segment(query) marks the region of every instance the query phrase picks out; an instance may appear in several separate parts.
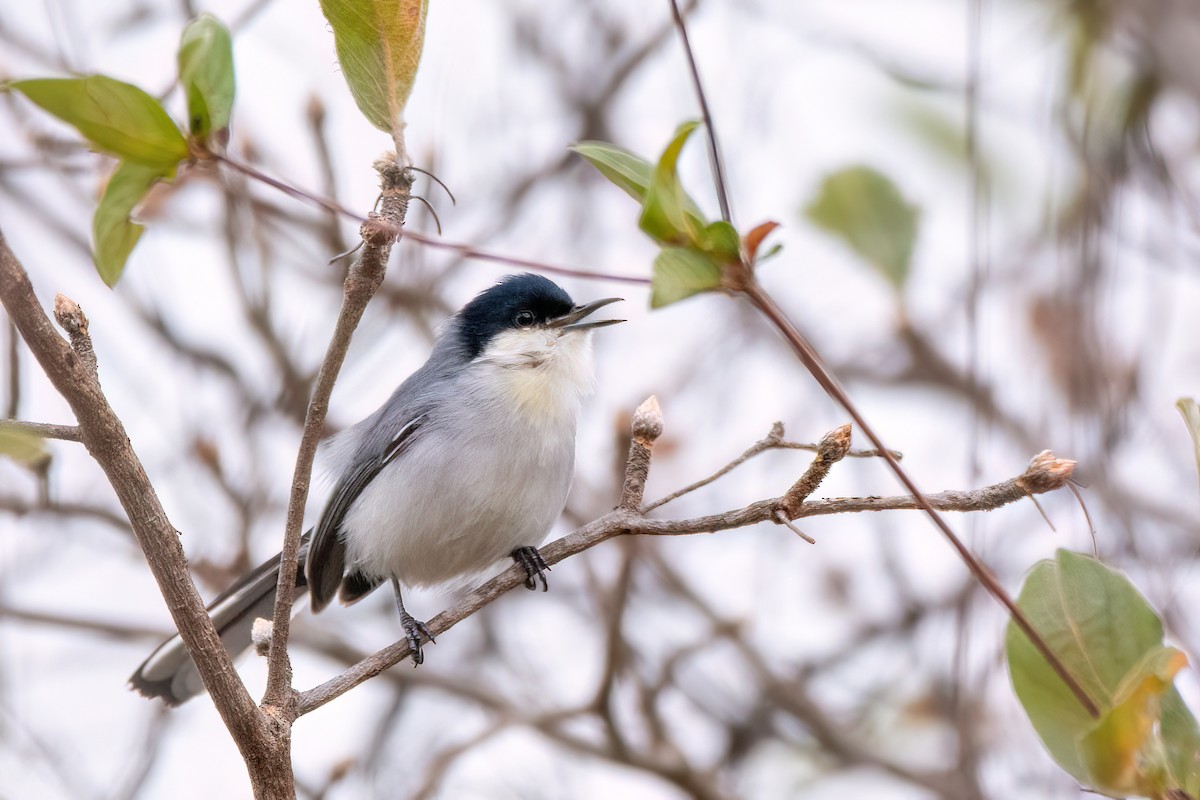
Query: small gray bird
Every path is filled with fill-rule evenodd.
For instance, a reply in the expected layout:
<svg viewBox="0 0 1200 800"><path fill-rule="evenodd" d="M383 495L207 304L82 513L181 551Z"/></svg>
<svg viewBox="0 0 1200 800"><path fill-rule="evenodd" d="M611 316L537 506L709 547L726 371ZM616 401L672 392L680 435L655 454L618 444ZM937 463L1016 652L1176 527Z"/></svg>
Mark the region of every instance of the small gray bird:
<svg viewBox="0 0 1200 800"><path fill-rule="evenodd" d="M623 320L584 321L592 312L621 298L609 298L578 306L556 283L534 274L508 276L473 299L442 327L428 361L407 379L377 411L326 443L325 450L336 485L316 527L305 534L301 545L297 592L310 591L313 611L318 613L335 597L348 606L389 580L415 664L422 663L421 635L433 640L425 626L404 609L400 586L429 586L484 569L509 556L527 570L526 588L547 587L545 563L537 550L563 509L572 478L577 424L582 399L594 383L590 330ZM234 657L250 647L253 620L272 617L279 566L278 555L245 576L207 608L225 646ZM177 634L154 651L129 680L132 688L175 706L204 690L191 657Z"/></svg>

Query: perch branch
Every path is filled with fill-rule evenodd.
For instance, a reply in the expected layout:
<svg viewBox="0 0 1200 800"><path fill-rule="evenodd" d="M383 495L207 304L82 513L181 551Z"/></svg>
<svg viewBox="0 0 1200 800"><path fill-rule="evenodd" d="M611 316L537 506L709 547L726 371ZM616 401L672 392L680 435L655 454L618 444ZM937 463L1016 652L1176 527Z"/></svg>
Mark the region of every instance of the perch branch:
<svg viewBox="0 0 1200 800"><path fill-rule="evenodd" d="M773 520L785 497L767 499L718 514L680 520L656 520L624 506L638 496L638 485L644 486L650 460L634 453L641 446L649 453L654 439L661 433L661 416L656 424L644 424L655 415L639 416L651 403L641 405L634 421L636 434L627 465L622 492L622 506L540 549L544 559L551 566L621 534L680 535L718 532ZM927 504L944 511L974 511L994 509L1031 495L1059 489L1068 483L1075 464L1044 450L1021 475L998 484L971 491L951 491L923 496ZM297 714L303 716L410 656L408 641L401 640L363 659L332 679L300 694ZM464 620L527 579L524 569L514 565L460 598L455 605L426 622L435 637ZM795 518L853 512L921 509L925 506L911 496L804 500L795 511ZM826 439L838 439L839 429Z"/></svg>

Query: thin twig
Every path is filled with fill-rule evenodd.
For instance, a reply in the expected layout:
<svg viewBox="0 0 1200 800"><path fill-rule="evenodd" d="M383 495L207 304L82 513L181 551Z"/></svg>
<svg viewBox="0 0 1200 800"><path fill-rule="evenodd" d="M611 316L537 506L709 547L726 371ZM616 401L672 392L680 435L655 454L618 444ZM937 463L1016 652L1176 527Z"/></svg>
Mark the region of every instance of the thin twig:
<svg viewBox="0 0 1200 800"><path fill-rule="evenodd" d="M544 262L492 253L480 250L468 245L443 241L405 230L403 237L430 247L456 253L469 259L497 263L579 278L614 281L648 286L651 282L649 278L558 266Z"/></svg>
<svg viewBox="0 0 1200 800"><path fill-rule="evenodd" d="M849 449L852 432L851 425L843 425L827 434L822 440L816 456L806 471L780 499L778 508L789 518L798 513L801 506L823 481L835 464L842 460Z"/></svg>
<svg viewBox="0 0 1200 800"><path fill-rule="evenodd" d="M591 270L569 268L532 260L486 252L465 244L448 242L397 228L391 233L427 246L456 253L469 259L487 261L551 273L581 278L649 285L651 280L645 277L621 275ZM334 201L309 191L287 184L252 167L220 154L212 154L213 158L247 176L271 186L292 197L308 202L362 224L366 224L368 219L347 209ZM381 221L387 215L381 215Z"/></svg>
<svg viewBox="0 0 1200 800"><path fill-rule="evenodd" d="M3 418L0 422L0 431L11 430L31 434L43 438L76 442L82 442L82 435L78 426L31 422Z"/></svg>
<svg viewBox="0 0 1200 800"><path fill-rule="evenodd" d="M652 395L636 409L632 418L632 433L621 497L619 508L635 512L641 504L644 494L654 443L663 431L663 416L657 398Z"/></svg>
<svg viewBox="0 0 1200 800"><path fill-rule="evenodd" d="M669 0L675 24L680 36L699 104L705 124L711 165L722 218L726 222L732 224L731 206L724 174L724 169L716 131L700 77L694 53L691 47L684 19L676 0Z"/></svg>
<svg viewBox="0 0 1200 800"><path fill-rule="evenodd" d="M699 480L642 507L643 513L651 511L714 482L752 458L764 452L775 449L793 449L817 452L821 447L820 443L802 443L783 440L784 428L782 422L775 422L767 436L755 443L735 459L704 479ZM880 458L880 452L875 449L852 449L845 452L844 457L861 458ZM894 458L902 458L902 454L897 451L891 451Z"/></svg>

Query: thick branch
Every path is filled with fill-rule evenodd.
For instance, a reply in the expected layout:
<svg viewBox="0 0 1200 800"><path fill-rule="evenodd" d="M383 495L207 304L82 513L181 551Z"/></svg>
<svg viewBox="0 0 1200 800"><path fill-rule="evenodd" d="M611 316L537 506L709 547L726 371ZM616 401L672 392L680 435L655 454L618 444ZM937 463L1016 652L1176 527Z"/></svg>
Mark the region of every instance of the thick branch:
<svg viewBox="0 0 1200 800"><path fill-rule="evenodd" d="M107 476L130 521L135 536L167 604L173 620L196 663L197 669L223 720L248 763L257 758L266 739L265 721L240 681L189 576L178 534L170 523L122 425L100 389L85 316L70 300L56 305L57 316L64 322L75 347L69 346L57 332L39 304L26 273L0 231L0 302L56 389L70 405L78 422L81 440Z"/></svg>

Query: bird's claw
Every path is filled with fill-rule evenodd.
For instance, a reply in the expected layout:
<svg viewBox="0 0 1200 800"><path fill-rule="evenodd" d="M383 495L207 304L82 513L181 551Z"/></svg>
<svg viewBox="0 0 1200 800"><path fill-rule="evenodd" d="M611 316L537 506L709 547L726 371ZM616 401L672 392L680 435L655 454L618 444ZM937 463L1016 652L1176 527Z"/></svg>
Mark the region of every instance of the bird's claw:
<svg viewBox="0 0 1200 800"><path fill-rule="evenodd" d="M546 574L550 568L536 547L524 546L516 549L510 554L514 561L525 569L527 577L524 582L524 586L531 591L536 590L538 581L540 581L543 592L548 591L548 584Z"/></svg>
<svg viewBox="0 0 1200 800"><path fill-rule="evenodd" d="M404 611L401 615L401 623L404 629L411 653L411 657L414 667L423 663L424 658L422 649L421 636L427 638L430 643L436 643L436 639L425 623L411 616L411 615Z"/></svg>

